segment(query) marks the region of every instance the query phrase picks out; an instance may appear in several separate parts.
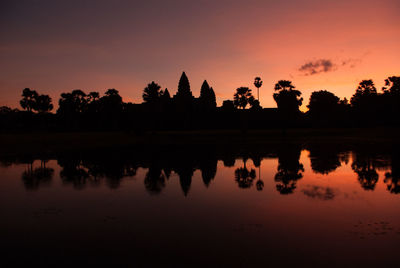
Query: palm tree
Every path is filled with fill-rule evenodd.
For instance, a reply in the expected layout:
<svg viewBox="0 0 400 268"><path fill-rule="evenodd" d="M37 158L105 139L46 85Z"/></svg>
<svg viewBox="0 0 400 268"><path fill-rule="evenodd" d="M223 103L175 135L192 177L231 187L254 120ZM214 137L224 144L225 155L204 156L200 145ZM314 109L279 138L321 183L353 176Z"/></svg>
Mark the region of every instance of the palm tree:
<svg viewBox="0 0 400 268"><path fill-rule="evenodd" d="M263 82L260 77L256 77L254 81L254 84L257 89L257 97L258 101L260 101L259 96L259 89L262 85Z"/></svg>
<svg viewBox="0 0 400 268"><path fill-rule="evenodd" d="M252 90L247 87L238 87L234 96L234 105L236 108L241 107L242 109L246 109L245 108L248 104L253 105L254 101L254 98L251 92L251 91Z"/></svg>
<svg viewBox="0 0 400 268"><path fill-rule="evenodd" d="M20 102L21 107L29 112L30 112L36 108L36 100L38 96L38 93L34 90L29 89L31 88L25 88L23 91L22 95L22 99Z"/></svg>

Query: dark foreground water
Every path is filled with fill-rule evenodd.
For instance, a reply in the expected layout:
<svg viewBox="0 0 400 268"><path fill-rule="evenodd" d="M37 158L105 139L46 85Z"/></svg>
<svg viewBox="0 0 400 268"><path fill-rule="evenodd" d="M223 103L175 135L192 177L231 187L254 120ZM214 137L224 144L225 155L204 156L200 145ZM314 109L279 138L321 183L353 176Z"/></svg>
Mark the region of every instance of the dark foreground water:
<svg viewBox="0 0 400 268"><path fill-rule="evenodd" d="M400 151L393 144L361 144L325 143L309 144L282 143L269 145L237 148L219 148L203 146L199 148L153 148L101 150L93 152L34 154L0 158L0 240L1 268L21 264L49 266L55 267L67 265L105 264L135 266L185 266L229 266L285 266L400 267L399 252L400 244Z"/></svg>

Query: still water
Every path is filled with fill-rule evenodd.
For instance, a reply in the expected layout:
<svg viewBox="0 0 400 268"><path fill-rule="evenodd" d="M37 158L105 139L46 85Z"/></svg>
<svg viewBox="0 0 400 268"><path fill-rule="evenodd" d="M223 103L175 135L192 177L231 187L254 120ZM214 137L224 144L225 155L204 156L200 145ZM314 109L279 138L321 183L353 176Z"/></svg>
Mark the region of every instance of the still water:
<svg viewBox="0 0 400 268"><path fill-rule="evenodd" d="M290 266L399 267L400 229L400 150L391 144L306 144L282 143L268 146L255 146L251 148L153 148L102 150L94 152L33 154L21 156L9 156L0 158L0 207L1 263L11 266L19 264L67 265L104 264L136 266L243 266Z"/></svg>

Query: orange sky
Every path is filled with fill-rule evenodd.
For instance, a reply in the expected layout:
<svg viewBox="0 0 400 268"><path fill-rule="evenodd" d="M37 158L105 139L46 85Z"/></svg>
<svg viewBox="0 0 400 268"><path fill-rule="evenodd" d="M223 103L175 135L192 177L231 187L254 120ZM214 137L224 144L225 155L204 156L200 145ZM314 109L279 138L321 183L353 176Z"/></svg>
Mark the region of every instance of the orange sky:
<svg viewBox="0 0 400 268"><path fill-rule="evenodd" d="M276 107L272 97L274 83L281 79L291 80L302 93L305 106L312 91L324 89L331 91L340 97L350 97L361 79L373 79L379 89L383 86L383 81L387 76L400 75L400 20L399 16L400 2L396 0L357 0L317 1L313 0L255 1L209 1L205 0L193 1L118 1L2 1L0 11L0 105L18 106L19 97L23 88L30 87L57 100L60 93L78 88L87 91L99 91L103 93L107 88L117 88L126 101L141 102L142 89L153 80L175 93L181 72L186 71L190 80L193 93L197 97L203 79L207 79L216 92L218 103L231 98L236 88L242 86L252 87L254 76L261 76L264 82L261 92L261 104L265 107Z"/></svg>

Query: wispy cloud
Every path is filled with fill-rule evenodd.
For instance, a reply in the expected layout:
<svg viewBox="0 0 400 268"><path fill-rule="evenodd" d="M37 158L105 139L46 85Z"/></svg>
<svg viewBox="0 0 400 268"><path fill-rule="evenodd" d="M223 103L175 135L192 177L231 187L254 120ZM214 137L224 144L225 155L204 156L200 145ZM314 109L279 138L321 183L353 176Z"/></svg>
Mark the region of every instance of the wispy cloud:
<svg viewBox="0 0 400 268"><path fill-rule="evenodd" d="M354 68L361 62L361 59L353 58L350 58L346 59L334 61L330 59L320 59L308 61L299 68L298 71L307 76L310 75L315 75L321 73L325 73L335 71L339 68L343 67Z"/></svg>
<svg viewBox="0 0 400 268"><path fill-rule="evenodd" d="M328 59L317 59L319 60L309 61L302 65L298 70L306 75L314 75L320 73L328 72L336 70L337 66L337 65L330 60Z"/></svg>
<svg viewBox="0 0 400 268"><path fill-rule="evenodd" d="M342 60L341 65L344 66L350 66L348 67L353 68L360 63L361 63L361 59L357 59L349 58L351 59Z"/></svg>

